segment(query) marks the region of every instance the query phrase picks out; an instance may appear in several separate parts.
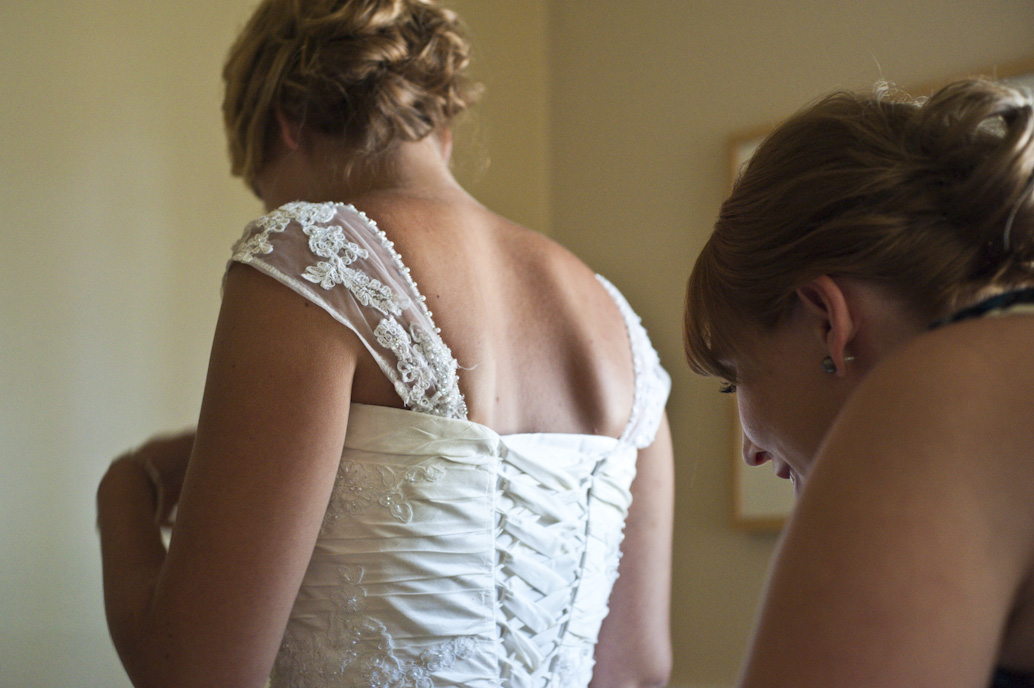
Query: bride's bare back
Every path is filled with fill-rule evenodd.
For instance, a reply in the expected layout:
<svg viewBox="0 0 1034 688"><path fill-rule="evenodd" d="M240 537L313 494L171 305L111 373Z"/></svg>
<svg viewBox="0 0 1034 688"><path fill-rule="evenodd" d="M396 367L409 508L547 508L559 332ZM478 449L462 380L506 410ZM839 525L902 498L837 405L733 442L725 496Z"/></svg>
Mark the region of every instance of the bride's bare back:
<svg viewBox="0 0 1034 688"><path fill-rule="evenodd" d="M553 241L495 215L469 198L458 194L440 200L384 192L360 198L354 202L391 238L425 298L443 338L460 364L460 388L466 398L470 418L505 434L521 432L557 432L619 436L628 421L634 394L634 370L627 329L617 304L588 267ZM354 401L401 407L400 399L371 356L363 356L358 364L353 391Z"/></svg>

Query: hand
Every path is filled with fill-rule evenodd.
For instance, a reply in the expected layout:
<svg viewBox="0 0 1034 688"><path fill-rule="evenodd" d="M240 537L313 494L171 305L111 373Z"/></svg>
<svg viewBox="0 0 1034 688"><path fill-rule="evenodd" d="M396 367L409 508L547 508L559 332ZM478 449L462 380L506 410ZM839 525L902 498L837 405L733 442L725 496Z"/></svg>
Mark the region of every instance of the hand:
<svg viewBox="0 0 1034 688"><path fill-rule="evenodd" d="M191 429L179 433L155 436L136 449L131 450L117 460L131 461L140 465L155 485L157 503L155 519L159 525L171 525L171 515L178 502L194 442L195 430Z"/></svg>

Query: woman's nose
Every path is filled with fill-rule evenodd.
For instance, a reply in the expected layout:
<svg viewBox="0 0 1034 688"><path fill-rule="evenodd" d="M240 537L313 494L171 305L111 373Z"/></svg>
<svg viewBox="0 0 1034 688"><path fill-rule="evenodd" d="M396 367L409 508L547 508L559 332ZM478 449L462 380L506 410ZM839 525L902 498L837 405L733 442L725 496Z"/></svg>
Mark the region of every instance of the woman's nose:
<svg viewBox="0 0 1034 688"><path fill-rule="evenodd" d="M744 436L742 448L742 454L745 462L752 467L760 466L771 460L771 456L752 443L749 439Z"/></svg>

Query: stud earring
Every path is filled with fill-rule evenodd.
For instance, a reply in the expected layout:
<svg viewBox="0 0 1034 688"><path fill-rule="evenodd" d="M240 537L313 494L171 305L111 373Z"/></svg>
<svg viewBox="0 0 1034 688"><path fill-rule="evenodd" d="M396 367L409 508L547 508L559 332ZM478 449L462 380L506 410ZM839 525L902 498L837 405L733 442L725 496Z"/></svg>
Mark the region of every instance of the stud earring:
<svg viewBox="0 0 1034 688"><path fill-rule="evenodd" d="M837 372L837 367L833 360L829 355L821 361L822 370L827 373L832 374ZM852 356L846 356L844 359L845 363L856 360L856 357Z"/></svg>

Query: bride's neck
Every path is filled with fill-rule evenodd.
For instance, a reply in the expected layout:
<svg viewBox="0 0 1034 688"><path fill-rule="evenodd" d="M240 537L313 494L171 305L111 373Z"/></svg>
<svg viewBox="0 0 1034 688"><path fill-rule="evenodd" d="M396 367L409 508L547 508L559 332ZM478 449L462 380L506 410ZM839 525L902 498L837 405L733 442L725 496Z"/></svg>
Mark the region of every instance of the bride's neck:
<svg viewBox="0 0 1034 688"><path fill-rule="evenodd" d="M404 142L374 163L349 165L349 159L334 153L333 144L325 144L316 140L292 150L283 150L262 171L256 181L260 196L268 210L293 201L324 202L348 202L363 195L377 193L395 193L428 197L438 197L459 192L465 193L449 169L450 141L448 135L433 134L417 142Z"/></svg>

